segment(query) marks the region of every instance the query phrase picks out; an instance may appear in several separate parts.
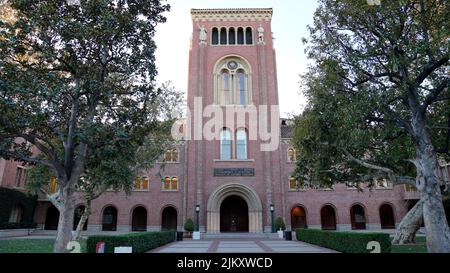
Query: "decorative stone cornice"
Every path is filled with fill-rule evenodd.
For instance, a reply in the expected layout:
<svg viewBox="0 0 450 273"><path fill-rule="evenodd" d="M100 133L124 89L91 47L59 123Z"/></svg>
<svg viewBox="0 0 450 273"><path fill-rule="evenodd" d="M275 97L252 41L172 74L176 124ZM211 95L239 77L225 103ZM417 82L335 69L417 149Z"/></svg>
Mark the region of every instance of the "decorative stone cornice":
<svg viewBox="0 0 450 273"><path fill-rule="evenodd" d="M193 20L197 22L202 21L218 22L222 21L270 21L272 17L273 12L273 8L237 8L233 9L191 9L191 16Z"/></svg>

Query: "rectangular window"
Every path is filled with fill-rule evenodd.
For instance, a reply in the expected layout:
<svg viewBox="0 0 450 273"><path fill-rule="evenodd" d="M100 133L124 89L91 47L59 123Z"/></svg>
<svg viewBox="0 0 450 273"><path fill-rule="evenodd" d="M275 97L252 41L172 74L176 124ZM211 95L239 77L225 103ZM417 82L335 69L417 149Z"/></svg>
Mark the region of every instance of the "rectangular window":
<svg viewBox="0 0 450 273"><path fill-rule="evenodd" d="M28 173L27 169L24 168L20 166L18 166L16 172L15 183L16 187L21 187L25 185Z"/></svg>
<svg viewBox="0 0 450 273"><path fill-rule="evenodd" d="M58 185L57 178L55 177L51 177L50 183L50 187L49 192L51 194L55 193L57 191Z"/></svg>

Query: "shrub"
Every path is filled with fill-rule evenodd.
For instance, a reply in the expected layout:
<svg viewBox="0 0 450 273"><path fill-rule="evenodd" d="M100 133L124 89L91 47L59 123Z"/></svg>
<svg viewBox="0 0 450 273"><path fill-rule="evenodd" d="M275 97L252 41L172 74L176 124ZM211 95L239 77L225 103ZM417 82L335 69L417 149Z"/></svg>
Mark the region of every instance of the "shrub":
<svg viewBox="0 0 450 273"><path fill-rule="evenodd" d="M8 222L4 223L0 223L0 230L3 229L35 229L37 225L36 223L20 222L22 223L11 223Z"/></svg>
<svg viewBox="0 0 450 273"><path fill-rule="evenodd" d="M27 228L27 223L32 223L34 218L34 212L37 200L37 196L29 194L13 189L5 188L0 186L0 225L1 225L0 229L19 228L23 227L17 227L23 224L25 226L22 228ZM9 220L12 209L19 204L23 208L22 215L22 222L17 225L11 225L7 224Z"/></svg>
<svg viewBox="0 0 450 273"><path fill-rule="evenodd" d="M184 226L184 230L190 232L194 231L194 223L192 219L188 218L185 223Z"/></svg>
<svg viewBox="0 0 450 273"><path fill-rule="evenodd" d="M98 235L100 236L92 236L88 237L87 244L87 253L96 253L96 244L99 242L105 242L105 253L114 253L114 248L119 246L126 247L132 247L133 253L143 253L153 249L171 242L175 240L175 231L162 231L160 232L151 232L131 233L122 235L108 236Z"/></svg>
<svg viewBox="0 0 450 273"><path fill-rule="evenodd" d="M280 217L278 217L275 221L274 226L276 231L280 230L280 229L284 231L286 228L286 226L282 218Z"/></svg>
<svg viewBox="0 0 450 273"><path fill-rule="evenodd" d="M372 249L367 250L367 244L371 241L379 242L381 247L381 253L391 253L391 243L389 234L381 233L367 233L345 232L328 231L308 229L296 229L296 234L297 240L313 244L345 253L370 253Z"/></svg>

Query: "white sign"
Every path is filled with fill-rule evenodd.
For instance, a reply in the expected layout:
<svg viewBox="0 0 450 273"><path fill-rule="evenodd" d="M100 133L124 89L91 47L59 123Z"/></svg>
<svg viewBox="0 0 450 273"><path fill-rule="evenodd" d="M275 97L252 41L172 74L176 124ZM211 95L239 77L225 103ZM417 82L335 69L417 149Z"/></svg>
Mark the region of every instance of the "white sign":
<svg viewBox="0 0 450 273"><path fill-rule="evenodd" d="M198 231L194 232L193 233L193 240L200 240L200 232Z"/></svg>
<svg viewBox="0 0 450 273"><path fill-rule="evenodd" d="M132 247L115 247L114 249L114 253L132 253Z"/></svg>

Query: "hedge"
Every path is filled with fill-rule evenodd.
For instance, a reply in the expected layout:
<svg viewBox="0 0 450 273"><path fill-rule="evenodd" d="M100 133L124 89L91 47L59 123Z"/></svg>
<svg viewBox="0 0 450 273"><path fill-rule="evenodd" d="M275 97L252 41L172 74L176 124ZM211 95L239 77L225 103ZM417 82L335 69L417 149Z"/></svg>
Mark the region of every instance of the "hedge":
<svg viewBox="0 0 450 273"><path fill-rule="evenodd" d="M114 253L114 247L132 247L132 253L143 253L153 249L171 242L175 240L175 231L162 231L160 232L146 232L132 233L121 235L105 236L101 235L97 236L89 236L87 240L87 253L96 253L96 246L97 242L105 242L105 253Z"/></svg>
<svg viewBox="0 0 450 273"><path fill-rule="evenodd" d="M36 225L33 222L34 216L34 212L37 200L37 196L24 193L20 191L8 188L0 187L0 229L32 228ZM17 224L8 223L12 209L19 204L23 209L21 220L21 223Z"/></svg>
<svg viewBox="0 0 450 273"><path fill-rule="evenodd" d="M391 253L391 242L389 234L381 233L369 233L347 232L326 231L311 229L296 229L296 236L297 240L302 241L334 250L345 253L370 253L372 249L367 250L367 244L371 241L376 241L380 243L381 249L381 253Z"/></svg>

